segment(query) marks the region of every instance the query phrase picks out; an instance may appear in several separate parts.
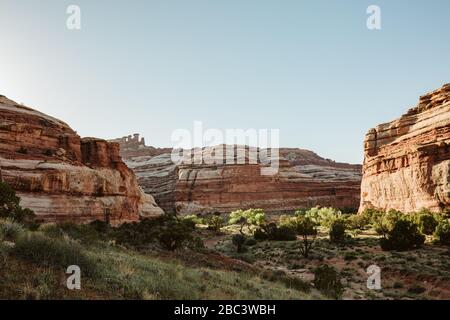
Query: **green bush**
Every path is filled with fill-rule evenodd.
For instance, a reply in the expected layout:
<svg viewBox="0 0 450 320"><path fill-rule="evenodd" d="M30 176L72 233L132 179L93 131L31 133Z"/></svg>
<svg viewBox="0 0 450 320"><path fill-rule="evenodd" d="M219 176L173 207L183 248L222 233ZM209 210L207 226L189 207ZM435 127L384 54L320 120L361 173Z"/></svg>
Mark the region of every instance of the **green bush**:
<svg viewBox="0 0 450 320"><path fill-rule="evenodd" d="M442 220L437 226L433 235L435 240L439 243L443 245L450 245L450 220Z"/></svg>
<svg viewBox="0 0 450 320"><path fill-rule="evenodd" d="M318 207L314 207L306 211L300 210L296 212L296 215L300 217L304 216L310 219L317 224L322 226L328 228L330 227L332 222L337 219L342 218L343 216L342 212L337 209L324 207L322 208Z"/></svg>
<svg viewBox="0 0 450 320"><path fill-rule="evenodd" d="M325 295L330 298L337 299L341 299L344 289L339 275L337 271L332 267L327 265L323 265L315 269L314 276L314 284L315 288L322 292Z"/></svg>
<svg viewBox="0 0 450 320"><path fill-rule="evenodd" d="M271 223L260 226L262 227L255 230L254 234L254 238L257 240L283 241L292 241L296 240L296 233L292 228L285 226L278 227L275 223Z"/></svg>
<svg viewBox="0 0 450 320"><path fill-rule="evenodd" d="M139 249L145 249L154 244L159 243L165 249L172 251L183 247L196 248L203 248L203 243L200 238L193 236L196 224L192 219L181 218L171 215L165 215L160 217L152 219L146 219L139 222L128 223L124 224L117 228L110 231L111 235L117 243Z"/></svg>
<svg viewBox="0 0 450 320"><path fill-rule="evenodd" d="M420 233L416 224L409 220L405 219L401 219L396 222L391 230L386 233L384 237L380 241L381 247L383 250L390 251L390 250L403 251L414 249L421 246L425 240L425 236Z"/></svg>
<svg viewBox="0 0 450 320"><path fill-rule="evenodd" d="M364 230L368 228L371 225L372 221L370 216L363 213L361 214L355 214L351 215L348 219L348 227L353 230Z"/></svg>
<svg viewBox="0 0 450 320"><path fill-rule="evenodd" d="M329 235L331 243L339 243L337 244L343 243L346 239L346 222L342 219L338 219L334 221L333 221L330 227Z"/></svg>
<svg viewBox="0 0 450 320"><path fill-rule="evenodd" d="M4 240L9 241L16 241L18 237L24 233L24 229L21 225L10 220L0 220L0 241Z"/></svg>
<svg viewBox="0 0 450 320"><path fill-rule="evenodd" d="M268 236L266 232L261 228L256 228L254 232L254 239L257 241L263 241L268 240Z"/></svg>
<svg viewBox="0 0 450 320"><path fill-rule="evenodd" d="M432 235L434 232L438 224L438 220L436 219L435 215L427 210L422 210L422 211L415 215L415 219L414 219L418 226L420 232L426 235Z"/></svg>
<svg viewBox="0 0 450 320"><path fill-rule="evenodd" d="M220 230L224 227L225 221L222 216L216 215L211 215L213 216L209 216L204 219L208 229L216 232L220 232Z"/></svg>
<svg viewBox="0 0 450 320"><path fill-rule="evenodd" d="M16 222L24 224L30 224L34 222L35 217L34 213L30 209L22 208L20 204L21 199L17 196L15 192L9 185L5 183L0 181L0 218L9 218Z"/></svg>
<svg viewBox="0 0 450 320"><path fill-rule="evenodd" d="M232 240L233 245L236 246L237 252L240 253L243 251L244 245L246 241L246 237L244 235L240 234L235 234L237 235L233 235Z"/></svg>
<svg viewBox="0 0 450 320"><path fill-rule="evenodd" d="M310 252L314 243L318 232L317 229L317 223L307 216L298 216L293 225L293 229L296 233L302 237L302 240L300 244L300 252L304 258L308 258Z"/></svg>
<svg viewBox="0 0 450 320"><path fill-rule="evenodd" d="M20 237L16 242L15 246L12 250L12 252L16 257L36 264L43 267L56 267L65 271L70 265L75 265L79 266L82 272L89 276L95 275L97 266L94 261L87 256L83 251L81 246L76 241L69 239L55 239L47 237L43 234L38 232L30 232Z"/></svg>
<svg viewBox="0 0 450 320"><path fill-rule="evenodd" d="M237 224L241 225L240 232L244 236L243 230L245 226L251 234L253 233L252 226L259 226L265 223L265 212L261 209L249 209L247 210L239 210L231 212L229 216L229 225Z"/></svg>
<svg viewBox="0 0 450 320"><path fill-rule="evenodd" d="M194 237L192 234L195 228L195 225L193 225L187 221L181 221L175 218L169 219L161 226L157 232L157 238L159 243L166 249L170 251L173 251L184 246L193 248L203 246L201 242L198 237Z"/></svg>
<svg viewBox="0 0 450 320"><path fill-rule="evenodd" d="M391 210L387 212L388 213L374 215L373 218L374 219L373 224L377 233L386 237L387 234L390 233L398 221L405 218L404 214L398 211L394 210Z"/></svg>
<svg viewBox="0 0 450 320"><path fill-rule="evenodd" d="M196 225L204 224L205 223L204 218L200 217L196 215L187 215L180 218L182 220L189 220Z"/></svg>

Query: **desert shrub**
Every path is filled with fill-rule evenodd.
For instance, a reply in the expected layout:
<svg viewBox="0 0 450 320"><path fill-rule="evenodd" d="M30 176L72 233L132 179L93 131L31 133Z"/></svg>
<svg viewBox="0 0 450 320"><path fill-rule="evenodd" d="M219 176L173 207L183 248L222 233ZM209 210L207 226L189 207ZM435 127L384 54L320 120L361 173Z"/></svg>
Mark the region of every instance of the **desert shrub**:
<svg viewBox="0 0 450 320"><path fill-rule="evenodd" d="M378 210L372 209L366 209L361 213L357 215L364 217L365 222L367 222L368 226L375 228L378 222L385 214L385 213Z"/></svg>
<svg viewBox="0 0 450 320"><path fill-rule="evenodd" d="M109 239L108 233L98 230L103 230L102 223L107 224L104 222L94 222L90 224L78 224L70 222L66 222L64 223L56 225L53 231L51 226L49 226L50 230L49 229L50 235L57 236L58 234L58 227L64 235L66 235L72 239L79 241L84 244L90 245L94 244L98 244Z"/></svg>
<svg viewBox="0 0 450 320"><path fill-rule="evenodd" d="M0 223L0 241L4 240L9 241L16 241L18 237L24 233L24 228L19 224L7 219L8 220L1 220Z"/></svg>
<svg viewBox="0 0 450 320"><path fill-rule="evenodd" d="M338 220L333 221L330 227L329 235L331 243L343 243L346 239L346 222L342 219L336 219Z"/></svg>
<svg viewBox="0 0 450 320"><path fill-rule="evenodd" d="M325 208L315 207L310 209L305 212L300 210L296 212L296 215L300 217L304 216L310 219L319 225L329 228L332 222L337 219L343 217L342 212L334 208Z"/></svg>
<svg viewBox="0 0 450 320"><path fill-rule="evenodd" d="M401 219L396 222L391 230L386 233L382 239L380 239L381 249L388 251L393 250L400 251L404 251L413 249L419 247L423 244L425 240L425 236L420 233L416 224L409 220L405 219Z"/></svg>
<svg viewBox="0 0 450 320"><path fill-rule="evenodd" d="M261 228L256 228L254 232L254 239L257 241L263 241L268 240L268 237L266 232Z"/></svg>
<svg viewBox="0 0 450 320"><path fill-rule="evenodd" d="M150 243L155 242L159 225L149 219L146 219L139 222L126 223L113 230L113 237L117 243L123 245L137 248L144 247ZM161 220L158 217L157 220Z"/></svg>
<svg viewBox="0 0 450 320"><path fill-rule="evenodd" d="M73 265L79 266L82 272L89 276L95 275L97 269L95 262L84 253L81 246L76 241L69 239L56 239L50 238L39 232L30 232L18 238L15 246L12 250L12 252L16 257L36 264L43 267L55 267L66 270L68 266Z"/></svg>
<svg viewBox="0 0 450 320"><path fill-rule="evenodd" d="M398 211L394 210L391 210L386 213L378 215L374 215L373 217L374 221L373 220L373 225L377 233L386 237L387 234L392 231L392 230L398 221L406 217L405 216L404 214Z"/></svg>
<svg viewBox="0 0 450 320"><path fill-rule="evenodd" d="M296 235L295 231L291 228L286 226L282 226L278 227L275 223L271 223L260 226L262 227L256 229L254 233L254 238L257 240L283 241L292 241L296 240Z"/></svg>
<svg viewBox="0 0 450 320"><path fill-rule="evenodd" d="M192 221L195 225L204 224L204 218L200 217L196 215L186 215L186 216L179 218L182 220L188 220Z"/></svg>
<svg viewBox="0 0 450 320"><path fill-rule="evenodd" d="M439 243L443 245L450 245L450 220L442 220L437 226L433 235L435 240Z"/></svg>
<svg viewBox="0 0 450 320"><path fill-rule="evenodd" d="M300 252L304 258L308 258L310 252L314 243L318 232L317 229L317 223L310 218L306 216L298 216L294 223L293 229L296 233L302 237L300 248Z"/></svg>
<svg viewBox="0 0 450 320"><path fill-rule="evenodd" d="M20 205L21 198L17 196L15 192L9 185L5 183L0 181L0 218L9 218L16 222L24 224L30 224L34 222L35 217L34 213L30 209L22 208Z"/></svg>
<svg viewBox="0 0 450 320"><path fill-rule="evenodd" d="M261 209L249 209L244 211L243 210L239 210L231 212L229 218L229 225L237 224L241 225L240 232L244 236L243 230L245 226L251 234L253 233L252 226L259 226L265 223L265 212Z"/></svg>
<svg viewBox="0 0 450 320"><path fill-rule="evenodd" d="M212 215L210 216L206 216L204 220L209 230L215 231L216 232L220 232L220 230L224 227L225 221L222 216L216 215Z"/></svg>
<svg viewBox="0 0 450 320"><path fill-rule="evenodd" d="M296 216L282 215L279 218L278 226L281 227L286 227L291 228L293 227L293 223L297 217Z"/></svg>
<svg viewBox="0 0 450 320"><path fill-rule="evenodd" d="M46 223L40 225L37 230L38 231L42 233L51 238L62 238L64 235L65 234L63 230L55 223Z"/></svg>
<svg viewBox="0 0 450 320"><path fill-rule="evenodd" d="M314 276L314 284L315 288L322 292L325 295L330 298L337 299L341 299L344 289L339 275L337 271L332 267L327 265L323 265L315 269Z"/></svg>
<svg viewBox="0 0 450 320"><path fill-rule="evenodd" d="M195 247L202 246L198 238L193 236L192 233L195 228L195 224L194 226L186 221L181 221L175 218L168 220L161 226L157 232L157 240L166 250L173 251L184 246L189 247Z"/></svg>
<svg viewBox="0 0 450 320"><path fill-rule="evenodd" d="M243 251L244 245L246 241L246 237L244 235L240 234L235 234L237 235L233 235L232 240L233 245L236 247L238 253L240 253Z"/></svg>
<svg viewBox="0 0 450 320"><path fill-rule="evenodd" d="M294 230L292 228L285 226L278 227L276 224L272 223L265 225L263 229L266 233L267 235L267 239L273 241L292 241L296 240L296 234Z"/></svg>
<svg viewBox="0 0 450 320"><path fill-rule="evenodd" d="M96 220L89 223L89 227L90 227L97 232L101 234L105 234L110 230L110 226L106 221Z"/></svg>
<svg viewBox="0 0 450 320"><path fill-rule="evenodd" d="M145 219L138 223L134 222L125 224L111 231L113 237L117 243L139 249L143 249L153 244L158 243L164 248L171 251L183 247L197 248L203 246L203 242L192 234L195 229L195 224L192 220L169 215L165 215L160 217L152 219Z"/></svg>
<svg viewBox="0 0 450 320"><path fill-rule="evenodd" d="M370 225L371 224L371 220L370 216L366 215L363 213L361 214L355 214L351 215L348 219L348 227L353 230L363 230L367 229Z"/></svg>
<svg viewBox="0 0 450 320"><path fill-rule="evenodd" d="M414 221L418 226L420 232L426 235L432 235L434 232L438 224L438 220L436 219L435 215L427 210L422 210L422 211L414 215L413 214Z"/></svg>

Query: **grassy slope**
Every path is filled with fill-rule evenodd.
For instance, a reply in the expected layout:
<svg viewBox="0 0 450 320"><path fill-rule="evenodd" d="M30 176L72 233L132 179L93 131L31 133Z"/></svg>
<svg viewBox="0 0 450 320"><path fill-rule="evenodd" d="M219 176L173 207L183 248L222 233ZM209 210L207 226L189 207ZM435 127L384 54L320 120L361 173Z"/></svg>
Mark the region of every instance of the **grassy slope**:
<svg viewBox="0 0 450 320"><path fill-rule="evenodd" d="M94 245L82 245L82 254L95 262L96 276L82 277L82 291L71 291L65 288L66 276L62 268L34 263L14 253L14 250L1 245L0 274L0 299L311 299L312 295L299 290L288 288L284 283L265 280L256 275L245 272L237 272L207 268L186 267L181 261L166 257L163 259L101 242ZM53 241L62 241L60 238Z"/></svg>

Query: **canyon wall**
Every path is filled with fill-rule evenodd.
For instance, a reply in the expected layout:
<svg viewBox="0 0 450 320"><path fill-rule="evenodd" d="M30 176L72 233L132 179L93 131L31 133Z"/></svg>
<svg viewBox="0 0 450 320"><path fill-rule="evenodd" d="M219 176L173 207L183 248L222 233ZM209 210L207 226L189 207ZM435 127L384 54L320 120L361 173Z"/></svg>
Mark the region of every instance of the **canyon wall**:
<svg viewBox="0 0 450 320"><path fill-rule="evenodd" d="M32 209L42 221L62 221L85 222L108 219L113 225L128 221L137 221L141 217L152 217L162 215L163 211L156 205L152 196L144 193L137 183L135 176L122 160L119 153L119 144L95 138L81 138L64 122L0 96L0 165L1 179L9 184L22 199L22 206Z"/></svg>
<svg viewBox="0 0 450 320"><path fill-rule="evenodd" d="M363 176L361 190L361 201L360 212L370 207L385 210L394 209L404 212L414 212L426 207L433 211L441 211L450 209L450 83L441 88L420 98L419 104L398 119L378 126L367 133L364 144L365 158L363 168Z"/></svg>
<svg viewBox="0 0 450 320"><path fill-rule="evenodd" d="M114 140L121 144L121 154L127 164L135 173L138 178L138 182L146 192L153 194L157 202L166 212L175 212L180 214L211 213L227 213L236 209L261 208L269 212L284 212L316 206L330 206L357 210L360 198L361 166L338 163L320 157L311 151L299 149L279 149L279 172L271 176L262 175L261 170L265 165L250 162L248 148L243 159L237 160L238 150L235 146L234 161L231 165L226 163L226 146L220 146L223 151L223 158L213 164L200 163L174 164L171 158L171 149L158 149L146 146L143 140L136 135ZM192 152L193 160L199 155L203 158L211 151L207 149L199 149Z"/></svg>

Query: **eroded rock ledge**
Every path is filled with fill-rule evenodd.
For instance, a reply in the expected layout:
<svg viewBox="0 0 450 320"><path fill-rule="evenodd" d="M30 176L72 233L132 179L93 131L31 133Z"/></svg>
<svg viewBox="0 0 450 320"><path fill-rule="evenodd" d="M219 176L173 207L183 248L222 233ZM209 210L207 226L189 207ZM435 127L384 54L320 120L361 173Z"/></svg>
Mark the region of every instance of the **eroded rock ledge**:
<svg viewBox="0 0 450 320"><path fill-rule="evenodd" d="M158 216L164 212L156 205L152 196L144 193L138 185L135 176L122 160L119 154L119 144L95 138L81 138L64 122L0 96L0 164L2 179L12 186L22 199L22 205L31 209L44 221L64 221L85 222L108 219L114 224L139 220L140 216L149 217Z"/></svg>
<svg viewBox="0 0 450 320"><path fill-rule="evenodd" d="M339 163L322 158L310 151L299 149L280 149L280 168L278 174L271 176L261 175L261 164L250 164L247 157L244 164L217 164L213 165L201 164L175 165L171 159L171 149L158 149L146 146L143 140L136 135L114 140L121 144L121 154L127 164L137 175L139 183L147 193L153 194L157 202L165 211L182 214L205 213L227 213L236 209L255 208L262 208L269 212L280 212L312 207L316 205L358 209L360 198L361 166ZM196 151L204 154L205 149Z"/></svg>
<svg viewBox="0 0 450 320"><path fill-rule="evenodd" d="M385 210L394 209L406 212L411 212L426 208L436 211L448 210L450 206L450 83L439 89L421 97L417 106L411 109L404 115L398 119L378 126L367 133L364 144L365 157L363 169L363 177L361 191L361 202L360 211L370 207Z"/></svg>

